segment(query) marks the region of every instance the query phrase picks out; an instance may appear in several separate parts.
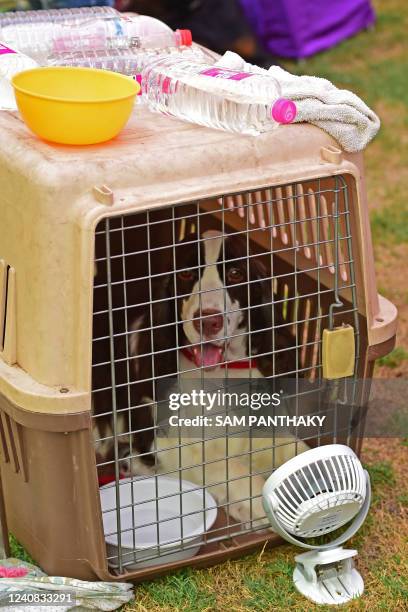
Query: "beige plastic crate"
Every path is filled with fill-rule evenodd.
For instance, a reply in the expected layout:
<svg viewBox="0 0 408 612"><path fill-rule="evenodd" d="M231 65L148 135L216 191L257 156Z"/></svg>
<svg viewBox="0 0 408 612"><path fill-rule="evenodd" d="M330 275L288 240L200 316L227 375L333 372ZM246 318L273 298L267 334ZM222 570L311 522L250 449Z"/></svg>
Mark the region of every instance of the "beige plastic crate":
<svg viewBox="0 0 408 612"><path fill-rule="evenodd" d="M393 349L396 330L396 308L377 294L362 155L342 153L331 137L311 125L290 125L253 139L202 128L137 109L127 127L117 139L105 145L83 148L52 146L38 140L13 113L0 114L0 427L1 479L8 528L48 573L88 579L143 579L186 564L200 566L242 554L266 541L277 544L278 538L269 532L228 533L203 547L196 557L169 566L158 560L156 567L119 571L109 568L104 540L92 427L92 366L95 253L95 231L106 231L106 219L138 219L143 210L166 220L166 211L184 210L184 217L207 213L205 222L211 229L223 215L221 208L240 201L267 219L269 203L271 229L257 229L257 220L251 227L250 240L257 252L270 256L271 235L280 277L274 280L274 294L283 306L287 322L303 320L301 361L316 377L317 357L313 345L320 345L322 330L311 316L318 306L327 314L330 303L316 292L317 280L332 292L336 278L341 280L340 297L351 307L342 322L359 325L359 356L355 374L360 378L370 377L375 359ZM340 192L341 231L346 240L340 243L338 269L334 270L335 253L331 246L331 193ZM229 231L245 231L245 223L236 210L225 212ZM310 298L299 302L294 282L310 288ZM327 238L318 245L317 235ZM256 201L268 203L257 208Z"/></svg>

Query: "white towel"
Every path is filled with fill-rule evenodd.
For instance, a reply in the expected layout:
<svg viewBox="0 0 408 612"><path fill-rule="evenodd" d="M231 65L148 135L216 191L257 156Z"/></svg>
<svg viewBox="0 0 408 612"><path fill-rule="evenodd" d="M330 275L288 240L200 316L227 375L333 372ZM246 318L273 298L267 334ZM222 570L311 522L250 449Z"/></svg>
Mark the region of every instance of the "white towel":
<svg viewBox="0 0 408 612"><path fill-rule="evenodd" d="M380 121L377 115L355 94L347 90L341 90L337 88L329 81L325 79L311 76L301 76L293 75L278 66L273 66L268 70L259 67L245 62L238 54L228 51L215 64L223 67L245 71L270 74L280 83L283 97L293 100L296 104L298 113L295 122L306 122L316 125L334 137L345 151L354 152L363 150L377 133L380 127Z"/></svg>

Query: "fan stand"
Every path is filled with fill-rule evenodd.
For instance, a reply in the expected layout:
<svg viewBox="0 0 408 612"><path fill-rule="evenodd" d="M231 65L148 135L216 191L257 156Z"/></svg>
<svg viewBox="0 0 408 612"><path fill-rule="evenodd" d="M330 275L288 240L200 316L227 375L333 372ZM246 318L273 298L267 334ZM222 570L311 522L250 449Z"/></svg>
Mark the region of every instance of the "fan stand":
<svg viewBox="0 0 408 612"><path fill-rule="evenodd" d="M364 590L364 582L359 572L355 569L353 557L357 555L357 550L347 550L339 547L323 551L311 551L297 555L295 559L297 563L293 577L296 589L307 598L318 604L343 604L361 595Z"/></svg>

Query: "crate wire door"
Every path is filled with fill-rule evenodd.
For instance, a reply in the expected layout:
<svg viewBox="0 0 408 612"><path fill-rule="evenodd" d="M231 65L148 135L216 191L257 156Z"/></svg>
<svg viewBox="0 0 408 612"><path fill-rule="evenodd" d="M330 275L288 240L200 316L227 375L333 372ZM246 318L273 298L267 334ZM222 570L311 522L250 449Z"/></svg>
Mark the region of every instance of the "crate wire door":
<svg viewBox="0 0 408 612"><path fill-rule="evenodd" d="M151 460L148 468L141 476L151 473L161 473L180 480L179 508L183 509L181 485L183 474L182 455L191 441L178 437L179 469L170 471L161 463L157 440L158 427L156 385L160 379L185 376L181 371L180 356L187 343L176 301L186 299L191 294L181 294L177 275L191 269L183 263L182 251L196 254L194 268L198 278L199 319L203 321L202 303L207 291L201 287L202 274L208 264L202 259L206 241L215 239L202 237L211 229L226 237L239 236L244 251L233 261L249 270L244 284L247 294L247 331L236 330L229 336L225 321L235 311L227 305L226 269L232 263L227 257L224 239L218 261L223 288L223 344L243 334L248 347L248 358L264 359L266 366L263 375L269 378L285 375L297 382L306 377L322 384L321 330L350 322L354 329L356 348L355 379L359 371L360 338L349 202L349 188L344 177L325 177L311 181L251 191L107 218L100 222L96 230L93 335L93 414L98 476L112 478L116 501L116 523L114 536L117 540L118 555L108 560L119 575L138 562L137 541L142 527L155 527L160 542L159 497L156 485L156 515L153 521L135 525L134 518L139 501L132 497L130 504L121 508L120 481L123 466L132 465L132 458L139 467L143 458ZM248 537L261 527L257 522L250 521L241 526L229 513L229 462L233 461L228 434L224 441L226 501L219 505L219 518L205 538L204 551L228 539ZM252 321L257 305L251 304L251 290L256 283L270 286L271 325L261 331L270 334L270 347L262 353L254 352ZM270 470L261 475L266 478L277 465L276 456L281 442L272 430L266 444L271 458ZM157 324L154 309L173 300L174 320ZM205 484L212 460L206 456L203 438L201 462L202 479L196 488L212 490L213 484ZM146 411L146 399L140 390L147 383L152 422L144 420L135 430L138 411ZM134 334L146 334L149 338L146 353L132 353L131 347ZM252 279L249 272L251 261L259 260L268 272L261 282ZM152 546L149 561L159 564L166 563L166 547ZM254 477L252 436L249 431L246 479ZM172 297L157 297L156 288L171 276ZM123 551L121 541L127 530L132 534L133 554ZM290 333L293 340L288 348L277 341L282 330ZM122 513L127 510L132 514L132 525L125 531L121 524ZM164 333L173 339L173 345L158 346L157 336ZM205 383L205 367L192 364L190 369ZM192 546L188 540L183 541L183 517L180 513L180 548ZM141 379L138 363L149 361L148 376ZM228 379L231 374L224 349L222 376ZM302 396L295 392L296 414L302 414ZM291 369L284 371L278 365L287 353ZM347 436L348 432L333 431L331 443ZM202 351L206 342L201 321L199 343ZM171 371L162 372L165 358L171 357ZM152 437L150 450L139 441ZM144 327L135 327L135 321L143 322Z"/></svg>

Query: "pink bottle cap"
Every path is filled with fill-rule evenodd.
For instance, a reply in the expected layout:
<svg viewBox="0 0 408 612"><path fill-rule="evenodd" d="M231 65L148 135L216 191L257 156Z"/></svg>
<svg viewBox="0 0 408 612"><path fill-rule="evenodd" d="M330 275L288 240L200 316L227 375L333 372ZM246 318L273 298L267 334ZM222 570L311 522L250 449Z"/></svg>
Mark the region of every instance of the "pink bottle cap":
<svg viewBox="0 0 408 612"><path fill-rule="evenodd" d="M180 44L184 46L191 46L192 44L192 34L190 30L186 29L180 29L176 30L180 38Z"/></svg>
<svg viewBox="0 0 408 612"><path fill-rule="evenodd" d="M288 99L283 98L279 98L274 104L272 108L272 117L277 123L284 124L288 124L293 122L296 117L297 113L297 109L295 103Z"/></svg>

